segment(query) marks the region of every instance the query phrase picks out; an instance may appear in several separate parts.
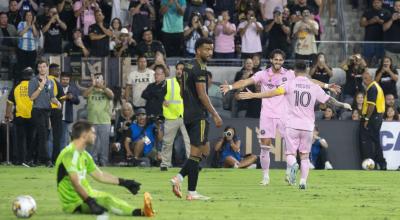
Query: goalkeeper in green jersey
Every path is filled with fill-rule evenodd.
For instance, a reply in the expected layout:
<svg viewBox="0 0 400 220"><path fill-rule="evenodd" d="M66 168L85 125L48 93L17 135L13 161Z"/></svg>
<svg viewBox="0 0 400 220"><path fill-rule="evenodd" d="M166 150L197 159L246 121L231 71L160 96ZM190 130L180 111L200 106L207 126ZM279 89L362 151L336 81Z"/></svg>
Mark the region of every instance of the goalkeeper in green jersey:
<svg viewBox="0 0 400 220"><path fill-rule="evenodd" d="M97 167L89 153L85 150L88 145L93 145L96 138L94 126L86 121L79 121L73 124L72 133L72 141L59 155L56 161L57 185L58 194L64 211L70 213L83 213L100 215L107 211L117 215L132 216L146 216L150 217L154 215L152 207L150 193L144 192L144 204L143 208L135 208L126 202L107 193L93 190L89 184L86 174L88 174L98 182L123 186L129 190L134 196L138 193L141 184L133 180L128 180L116 177L110 174L103 172Z"/></svg>

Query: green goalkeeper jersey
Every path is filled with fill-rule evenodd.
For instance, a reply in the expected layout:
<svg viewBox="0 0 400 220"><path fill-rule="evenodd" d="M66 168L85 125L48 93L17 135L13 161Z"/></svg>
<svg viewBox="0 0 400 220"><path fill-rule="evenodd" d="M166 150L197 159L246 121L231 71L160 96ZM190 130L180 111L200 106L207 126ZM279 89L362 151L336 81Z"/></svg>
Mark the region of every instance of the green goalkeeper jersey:
<svg viewBox="0 0 400 220"><path fill-rule="evenodd" d="M80 183L90 197L94 193L88 182L86 175L96 170L96 165L93 160L90 154L86 151L79 152L75 147L73 143L71 143L63 149L56 160L57 186L58 195L62 203L63 210L70 213L83 203L83 201L77 192L76 192L68 175L72 173L76 173L79 177Z"/></svg>

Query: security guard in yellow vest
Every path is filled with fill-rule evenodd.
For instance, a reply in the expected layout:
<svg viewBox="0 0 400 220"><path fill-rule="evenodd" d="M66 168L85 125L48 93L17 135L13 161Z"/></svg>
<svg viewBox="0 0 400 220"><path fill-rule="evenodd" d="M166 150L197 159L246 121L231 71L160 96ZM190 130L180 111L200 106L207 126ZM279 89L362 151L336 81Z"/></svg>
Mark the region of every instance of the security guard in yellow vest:
<svg viewBox="0 0 400 220"><path fill-rule="evenodd" d="M385 111L385 99L383 91L379 84L373 80L371 75L366 71L365 71L362 76L366 88L362 110L362 116L359 133L360 137L360 148L362 160L369 158L373 159L379 166L380 170L386 170L387 165L385 160L380 142L380 130L381 128L383 115Z"/></svg>
<svg viewBox="0 0 400 220"><path fill-rule="evenodd" d="M61 145L62 125L62 108L58 109L57 105L53 103L51 103L50 120L51 124L52 144L52 159L53 163L54 163L60 152ZM53 81L54 88L53 86L54 97L55 97L61 102L65 95L61 85L58 80L59 77L61 72L60 73L60 68L58 64L53 63L49 65L49 74L48 78Z"/></svg>
<svg viewBox="0 0 400 220"><path fill-rule="evenodd" d="M31 114L33 103L28 94L28 87L29 81L34 72L32 68L28 67L22 71L22 79L11 91L8 97L7 105L6 110L6 120L10 121L14 120L15 131L19 133L17 133L17 141L14 152L14 163L18 165L24 164L26 166L33 166L33 145L34 127L31 118ZM13 120L13 115L12 110L15 106L15 117Z"/></svg>
<svg viewBox="0 0 400 220"><path fill-rule="evenodd" d="M176 69L176 77L172 78L166 80L166 93L163 106L163 115L165 118L164 131L163 144L161 152L161 157L162 161L160 167L161 171L167 171L168 167L172 166L171 162L173 143L179 129L181 131L185 145L187 159L190 154L190 140L183 121L184 108L180 84L179 82L182 76L184 65L183 63L179 63L175 65Z"/></svg>

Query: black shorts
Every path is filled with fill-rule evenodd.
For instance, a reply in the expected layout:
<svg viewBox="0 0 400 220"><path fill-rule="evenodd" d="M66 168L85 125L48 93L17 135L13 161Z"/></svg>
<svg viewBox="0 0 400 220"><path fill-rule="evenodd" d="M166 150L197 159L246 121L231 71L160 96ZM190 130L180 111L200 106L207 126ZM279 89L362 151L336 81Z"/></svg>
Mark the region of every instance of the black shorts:
<svg viewBox="0 0 400 220"><path fill-rule="evenodd" d="M190 144L194 146L198 146L205 145L208 141L209 122L205 119L200 119L202 120L197 120L189 123L185 123L185 126L187 130L190 140Z"/></svg>

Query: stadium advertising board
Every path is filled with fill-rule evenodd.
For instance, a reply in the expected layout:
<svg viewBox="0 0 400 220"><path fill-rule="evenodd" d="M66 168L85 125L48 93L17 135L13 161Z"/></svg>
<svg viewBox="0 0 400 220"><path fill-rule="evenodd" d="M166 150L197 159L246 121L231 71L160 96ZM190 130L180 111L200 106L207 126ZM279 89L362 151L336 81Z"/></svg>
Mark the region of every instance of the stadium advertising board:
<svg viewBox="0 0 400 220"><path fill-rule="evenodd" d="M400 134L399 136L400 130L400 122L384 122L382 125L380 134L380 138L384 156L387 162L387 168L390 170L395 170L399 168L400 164Z"/></svg>

